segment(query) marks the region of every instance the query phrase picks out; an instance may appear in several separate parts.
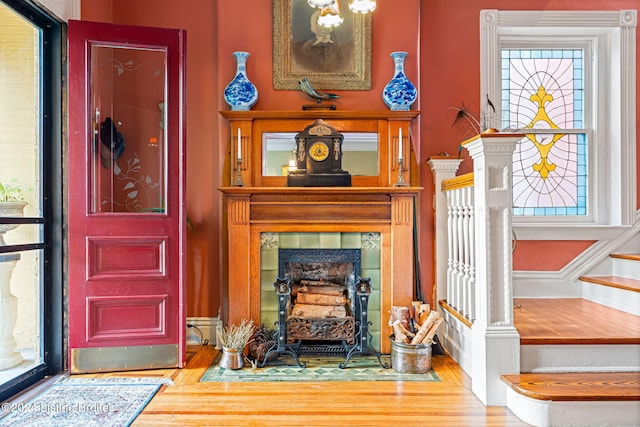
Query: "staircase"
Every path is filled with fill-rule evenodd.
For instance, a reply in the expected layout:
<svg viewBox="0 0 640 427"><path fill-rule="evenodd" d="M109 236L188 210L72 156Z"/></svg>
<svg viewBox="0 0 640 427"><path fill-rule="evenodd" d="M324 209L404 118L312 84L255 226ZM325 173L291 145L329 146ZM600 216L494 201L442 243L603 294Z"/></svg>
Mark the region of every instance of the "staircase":
<svg viewBox="0 0 640 427"><path fill-rule="evenodd" d="M636 426L640 425L640 279L640 254L624 252L612 254L579 279L583 298L515 298L514 303L514 323L521 337L521 373L516 375L503 375L502 380L507 386L507 405L512 412L524 421L536 426Z"/></svg>
<svg viewBox="0 0 640 427"><path fill-rule="evenodd" d="M455 176L459 161L436 157L430 159L436 193L435 202L436 300L445 320L440 339L446 350L470 377L474 394L486 405L505 405L522 420L535 426L640 426L640 210L636 215L634 223L613 239L603 239L593 244L560 271L534 272L514 272L508 250L512 237L511 223L497 213L508 212L511 195L495 170L510 175L509 135L505 134L500 141L497 135L482 135L464 142L474 161L474 174Z"/></svg>

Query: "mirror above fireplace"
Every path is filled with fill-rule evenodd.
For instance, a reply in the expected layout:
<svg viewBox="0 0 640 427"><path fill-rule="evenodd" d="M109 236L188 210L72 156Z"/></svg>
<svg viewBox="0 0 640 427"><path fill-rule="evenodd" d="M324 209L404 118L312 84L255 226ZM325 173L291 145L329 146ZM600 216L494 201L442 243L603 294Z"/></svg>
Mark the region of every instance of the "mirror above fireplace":
<svg viewBox="0 0 640 427"><path fill-rule="evenodd" d="M410 183L418 183L416 156L411 132L413 120L419 115L418 111L277 111L250 110L246 111L220 111L221 115L229 121L229 138L222 138L221 143L228 147L225 173L223 177L223 187L231 184L239 171L244 185L254 187L287 187L287 168L295 142L293 137L320 118L338 132L344 135L343 166L352 176L351 187L391 187L398 179L398 159L403 158L402 176L404 181ZM236 161L241 152L241 162ZM404 135L401 144L399 136Z"/></svg>
<svg viewBox="0 0 640 427"><path fill-rule="evenodd" d="M343 132L344 140L342 146L343 157L342 162L343 169L347 170L352 176L379 176L379 151L378 134L374 132ZM290 162L293 156L292 152L295 148L295 132L264 132L262 136L262 150L263 154L262 171L262 176L286 176Z"/></svg>

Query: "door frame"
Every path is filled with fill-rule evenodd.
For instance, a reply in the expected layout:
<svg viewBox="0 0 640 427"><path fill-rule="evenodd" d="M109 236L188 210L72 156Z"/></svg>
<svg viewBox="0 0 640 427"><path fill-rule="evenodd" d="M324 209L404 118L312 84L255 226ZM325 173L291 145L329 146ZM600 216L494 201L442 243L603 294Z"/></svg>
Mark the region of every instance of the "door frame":
<svg viewBox="0 0 640 427"><path fill-rule="evenodd" d="M64 106L63 99L66 93L64 82L63 60L66 49L66 25L31 3L19 0L0 0L7 6L31 22L41 30L41 77L42 87L40 104L42 117L40 124L41 128L42 170L42 214L44 219L43 234L43 277L41 282L40 309L40 333L42 362L20 376L0 385L0 402L34 384L45 377L55 375L64 369L64 329L63 324L64 302L64 281L63 277L65 245L63 230L63 222L65 215L63 211L63 128Z"/></svg>

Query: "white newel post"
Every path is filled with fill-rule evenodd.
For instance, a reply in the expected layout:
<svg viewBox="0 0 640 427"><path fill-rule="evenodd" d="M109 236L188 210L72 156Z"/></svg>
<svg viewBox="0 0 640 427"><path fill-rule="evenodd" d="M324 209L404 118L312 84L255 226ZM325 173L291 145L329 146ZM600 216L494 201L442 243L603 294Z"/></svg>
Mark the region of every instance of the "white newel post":
<svg viewBox="0 0 640 427"><path fill-rule="evenodd" d="M436 262L435 281L432 304L434 309L441 311L438 301L448 299L447 290L448 246L448 217L447 198L445 193L441 189L443 181L454 177L463 159L437 156L433 156L427 162L431 169L433 175L434 187L434 195L433 206L435 213L435 258Z"/></svg>
<svg viewBox="0 0 640 427"><path fill-rule="evenodd" d="M17 308L18 302L16 297L11 293L10 284L11 276L17 262L21 257L17 254L0 254L0 370L11 368L21 363L22 359L21 355L15 349L17 345L13 334L15 325L17 318Z"/></svg>
<svg viewBox="0 0 640 427"><path fill-rule="evenodd" d="M485 405L502 406L506 404L506 387L499 377L503 374L520 374L520 337L514 326L513 313L512 256L511 248L512 224L512 157L516 144L523 136L519 134L485 133L464 142L463 146L468 150L474 162L476 287L475 305L476 317L472 327L472 391Z"/></svg>

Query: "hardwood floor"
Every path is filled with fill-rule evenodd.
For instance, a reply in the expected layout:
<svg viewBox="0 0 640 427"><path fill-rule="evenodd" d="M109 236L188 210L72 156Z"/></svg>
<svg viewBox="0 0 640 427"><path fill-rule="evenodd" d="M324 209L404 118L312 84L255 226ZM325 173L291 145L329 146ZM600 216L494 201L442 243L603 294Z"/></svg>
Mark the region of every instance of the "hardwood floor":
<svg viewBox="0 0 640 427"><path fill-rule="evenodd" d="M187 367L181 370L177 369L89 375L98 377L117 376L151 376L173 378L175 385L163 386L135 421L132 426L329 426L437 426L441 427L528 426L503 407L485 407L471 392L469 379L449 356L433 356L432 365L442 382L325 382L303 383L299 382L241 383L199 383L200 379L218 352L211 346L189 348Z"/></svg>

